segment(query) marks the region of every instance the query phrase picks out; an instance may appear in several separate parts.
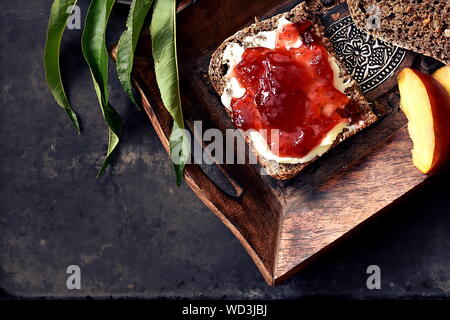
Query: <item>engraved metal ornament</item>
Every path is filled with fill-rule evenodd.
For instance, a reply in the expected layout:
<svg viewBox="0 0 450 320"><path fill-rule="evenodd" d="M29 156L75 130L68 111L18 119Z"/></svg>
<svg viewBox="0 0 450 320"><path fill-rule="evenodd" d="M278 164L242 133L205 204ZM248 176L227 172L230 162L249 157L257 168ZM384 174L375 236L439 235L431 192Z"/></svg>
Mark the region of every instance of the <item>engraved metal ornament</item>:
<svg viewBox="0 0 450 320"><path fill-rule="evenodd" d="M331 24L325 30L326 35L331 41L335 51L345 64L353 79L356 80L363 93L369 92L380 85L394 74L404 59L406 54L406 50L380 40L374 38L356 27L350 16L346 17Z"/></svg>

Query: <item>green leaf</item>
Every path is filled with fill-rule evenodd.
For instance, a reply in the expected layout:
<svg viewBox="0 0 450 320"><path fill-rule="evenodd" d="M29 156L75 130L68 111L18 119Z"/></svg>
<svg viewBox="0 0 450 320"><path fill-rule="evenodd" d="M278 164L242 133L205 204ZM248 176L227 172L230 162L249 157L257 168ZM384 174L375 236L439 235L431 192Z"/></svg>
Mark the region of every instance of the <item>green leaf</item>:
<svg viewBox="0 0 450 320"><path fill-rule="evenodd" d="M118 46L116 63L117 73L120 81L124 89L133 103L138 106L134 98L131 81L131 74L133 66L133 62L136 48L141 30L148 12L154 0L133 0L127 20L127 28L123 33L119 41Z"/></svg>
<svg viewBox="0 0 450 320"><path fill-rule="evenodd" d="M79 134L80 132L80 128L77 115L76 114L71 107L66 95L62 82L59 57L61 41L63 34L67 24L67 21L70 16L70 12L69 8L76 4L76 0L55 0L52 5L50 14L46 41L44 53L44 65L47 83L55 100L66 112Z"/></svg>
<svg viewBox="0 0 450 320"><path fill-rule="evenodd" d="M171 158L176 174L176 180L177 186L180 186L184 173L184 169L187 161L190 155L190 149L191 143L190 139L189 132L183 128L180 128L175 121L169 138L170 150L170 154Z"/></svg>
<svg viewBox="0 0 450 320"><path fill-rule="evenodd" d="M166 108L174 119L174 125L170 139L170 149L174 150L177 146L181 146L180 155L188 155L190 151L190 144L186 142L186 135L178 133L179 129L183 129L184 127L180 95L176 42L176 0L156 0L155 2L150 30L152 41L152 50L155 67L155 73L162 100ZM187 158L179 157L180 163L174 163L177 179L177 184L180 185L184 173L184 169Z"/></svg>
<svg viewBox="0 0 450 320"><path fill-rule="evenodd" d="M110 162L113 154L119 142L122 129L122 123L120 115L113 109L109 102L108 79L108 54L105 42L105 37L106 29L111 10L116 0L92 0L91 4L87 13L85 25L82 37L82 50L91 72L95 89L104 118L108 126L108 148L106 156L102 166L99 171L98 176L102 174Z"/></svg>
<svg viewBox="0 0 450 320"><path fill-rule="evenodd" d="M102 172L103 173L110 163L113 155L114 151L120 142L119 137L120 134L115 134L115 132L109 126L108 131L108 145L107 156L104 161L97 175L97 177L101 176ZM113 123L117 123L121 126L121 120L120 115L117 114L110 104L108 104L108 113L111 118L109 121ZM121 129L121 127L119 127L119 132Z"/></svg>

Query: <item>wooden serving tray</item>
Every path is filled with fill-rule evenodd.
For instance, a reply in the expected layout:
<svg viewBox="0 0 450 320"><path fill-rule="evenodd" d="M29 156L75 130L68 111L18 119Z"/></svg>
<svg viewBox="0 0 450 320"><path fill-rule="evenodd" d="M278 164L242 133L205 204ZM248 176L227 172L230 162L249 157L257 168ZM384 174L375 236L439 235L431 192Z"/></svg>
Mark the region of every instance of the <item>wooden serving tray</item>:
<svg viewBox="0 0 450 320"><path fill-rule="evenodd" d="M418 172L411 163L411 152L412 144L408 136L405 119L398 107L398 97L387 93L373 103L382 111L382 118L378 123L335 148L295 178L285 181L278 181L261 174L260 167L253 165L219 165L220 179L213 178L210 168L208 175L199 165L191 164L186 167L185 181L205 204L231 231L239 240L252 258L269 285L277 284L300 269L313 257L373 215L423 182L426 177ZM233 127L218 97L212 89L207 76L208 65L211 54L223 40L254 21L255 17L262 19L290 9L300 1L273 0L269 1L235 0L201 0L178 13L178 50L183 110L188 127L194 120L202 120L204 129L217 128L223 131ZM152 67L150 39L147 33L142 36L136 56L133 77L135 88L142 98L142 105L164 146L168 150L168 138L172 125L172 121L160 98Z"/></svg>

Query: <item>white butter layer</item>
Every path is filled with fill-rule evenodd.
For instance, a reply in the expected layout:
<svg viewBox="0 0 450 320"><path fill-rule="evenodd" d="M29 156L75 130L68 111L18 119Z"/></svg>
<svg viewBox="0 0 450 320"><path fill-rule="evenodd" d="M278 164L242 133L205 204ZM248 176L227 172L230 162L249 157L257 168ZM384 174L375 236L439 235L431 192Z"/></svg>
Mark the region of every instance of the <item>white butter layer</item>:
<svg viewBox="0 0 450 320"><path fill-rule="evenodd" d="M341 92L345 94L345 89L352 86L353 85L353 81L354 80L350 79L346 82L340 77L340 69L334 56L329 55L328 60L331 68L333 72L333 79L334 87Z"/></svg>
<svg viewBox="0 0 450 320"><path fill-rule="evenodd" d="M242 60L242 56L245 50L242 46L236 43L232 43L228 44L224 51L222 59L222 62L228 65L228 71L226 75L227 76L228 76L237 64Z"/></svg>
<svg viewBox="0 0 450 320"><path fill-rule="evenodd" d="M257 152L265 158L269 160L273 160L279 163L295 164L300 163L304 163L308 162L312 160L316 157L322 155L329 150L339 134L346 128L348 127L345 122L341 122L332 129L323 139L320 144L310 151L306 156L299 158L284 157L280 157L276 155L270 150L268 145L263 135L259 132L255 130L250 130L247 132L249 136L253 143L253 145Z"/></svg>
<svg viewBox="0 0 450 320"><path fill-rule="evenodd" d="M231 43L225 48L222 60L222 62L228 66L228 71L225 77L226 83L221 99L222 103L227 109L231 110L231 100L234 98L241 98L245 93L245 88L241 87L237 79L230 75L235 66L242 60L242 56L246 48L259 47L274 49L276 41L277 33L284 25L292 23L282 16L278 21L277 29L273 31L262 31L254 35L245 37L243 41L244 47L236 43ZM275 161L279 163L287 163L291 164L306 163L328 151L337 137L345 128L352 129L357 129L353 126L349 126L343 122L335 126L324 138L319 145L309 152L306 156L299 158L281 157L277 156L270 150L268 145L262 134L255 130L246 131L257 152L266 159ZM340 76L340 69L335 58L329 54L328 60L333 71L334 83L335 88L345 94L345 89L353 85L353 80L344 82ZM295 44L287 48L298 48L303 44L300 38Z"/></svg>
<svg viewBox="0 0 450 320"><path fill-rule="evenodd" d="M255 35L245 37L242 42L245 47L263 47L267 48L274 49L276 44L276 32L272 31L261 31Z"/></svg>
<svg viewBox="0 0 450 320"><path fill-rule="evenodd" d="M232 98L240 98L245 94L246 90L247 89L243 88L235 77L230 77L230 78L227 82L223 93L221 97L221 101L222 103L227 109L232 110L231 106L231 102Z"/></svg>

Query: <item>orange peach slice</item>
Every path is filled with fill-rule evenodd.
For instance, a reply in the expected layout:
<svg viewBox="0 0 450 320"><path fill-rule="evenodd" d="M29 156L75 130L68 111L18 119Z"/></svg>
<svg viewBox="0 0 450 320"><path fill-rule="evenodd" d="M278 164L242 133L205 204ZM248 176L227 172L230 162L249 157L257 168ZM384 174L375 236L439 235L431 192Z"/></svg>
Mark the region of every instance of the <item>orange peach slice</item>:
<svg viewBox="0 0 450 320"><path fill-rule="evenodd" d="M423 173L428 174L434 173L445 165L450 162L450 97L443 85L437 80L430 76L409 68L405 68L400 73L398 77L398 83L401 99L400 105L408 120L408 130L413 143L413 148L412 152L414 165Z"/></svg>
<svg viewBox="0 0 450 320"><path fill-rule="evenodd" d="M437 70L432 74L432 77L439 81L445 88L446 89L449 96L450 96L450 66L444 66Z"/></svg>

